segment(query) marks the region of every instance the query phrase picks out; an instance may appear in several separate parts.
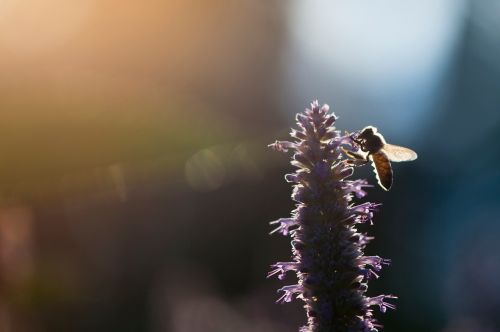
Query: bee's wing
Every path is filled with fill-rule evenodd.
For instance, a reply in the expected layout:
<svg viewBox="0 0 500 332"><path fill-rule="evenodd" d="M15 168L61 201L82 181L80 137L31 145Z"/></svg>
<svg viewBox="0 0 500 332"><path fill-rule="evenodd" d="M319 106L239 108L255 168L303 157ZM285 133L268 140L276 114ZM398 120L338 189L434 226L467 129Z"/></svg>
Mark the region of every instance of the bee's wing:
<svg viewBox="0 0 500 332"><path fill-rule="evenodd" d="M389 160L394 162L411 161L417 159L417 153L411 149L400 146L390 144L386 144L383 146L383 150L389 159Z"/></svg>

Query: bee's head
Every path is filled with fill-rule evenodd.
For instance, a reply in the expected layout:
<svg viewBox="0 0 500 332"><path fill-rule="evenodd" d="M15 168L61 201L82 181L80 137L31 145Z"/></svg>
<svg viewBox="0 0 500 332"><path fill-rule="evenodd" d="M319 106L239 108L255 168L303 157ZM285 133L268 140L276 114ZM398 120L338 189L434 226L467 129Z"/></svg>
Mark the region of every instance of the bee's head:
<svg viewBox="0 0 500 332"><path fill-rule="evenodd" d="M376 128L372 126L368 126L364 128L363 128L357 138L360 139L367 139L375 135L376 132L377 134L377 128Z"/></svg>

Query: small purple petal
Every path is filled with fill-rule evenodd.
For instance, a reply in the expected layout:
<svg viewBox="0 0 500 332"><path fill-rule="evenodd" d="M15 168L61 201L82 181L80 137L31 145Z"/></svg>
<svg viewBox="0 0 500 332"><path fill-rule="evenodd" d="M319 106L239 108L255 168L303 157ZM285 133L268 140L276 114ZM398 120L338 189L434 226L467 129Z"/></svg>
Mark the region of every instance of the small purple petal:
<svg viewBox="0 0 500 332"><path fill-rule="evenodd" d="M330 128L337 119L337 118L334 114L330 114L332 115L327 116L325 122L324 121L323 125L325 129L330 129Z"/></svg>
<svg viewBox="0 0 500 332"><path fill-rule="evenodd" d="M367 306L371 306L378 305L381 312L384 313L386 312L387 308L392 309L396 309L396 306L390 303L385 302L384 300L389 298L393 299L397 299L397 297L393 295L378 295L380 296L372 297L367 299Z"/></svg>
<svg viewBox="0 0 500 332"><path fill-rule="evenodd" d="M335 144L336 146L345 145L351 145L351 146L355 144L351 135L343 135L345 136L340 136L333 138L331 144Z"/></svg>
<svg viewBox="0 0 500 332"><path fill-rule="evenodd" d="M291 182L299 183L300 182L299 177L299 175L295 173L291 173L293 174L286 174L285 176L285 180L290 183Z"/></svg>
<svg viewBox="0 0 500 332"><path fill-rule="evenodd" d="M366 234L359 234L359 239L358 241L359 245L363 247L367 245L370 241L374 239L374 237L367 236Z"/></svg>
<svg viewBox="0 0 500 332"><path fill-rule="evenodd" d="M268 234L274 234L272 233L278 232L284 235L285 236L287 236L289 232L289 228L298 224L298 220L291 218L280 218L280 219L270 222L271 225L278 224L280 225L275 229L273 230Z"/></svg>
<svg viewBox="0 0 500 332"><path fill-rule="evenodd" d="M291 136L297 139L304 140L307 138L307 135L306 135L302 132L295 129L292 129L290 133Z"/></svg>
<svg viewBox="0 0 500 332"><path fill-rule="evenodd" d="M279 289L278 292L284 292L284 293L276 302L276 303L280 303L291 302L292 299L294 294L298 294L302 292L304 288L300 285L296 284L297 285L291 285L285 286Z"/></svg>
<svg viewBox="0 0 500 332"><path fill-rule="evenodd" d="M342 179L352 176L353 172L354 174L354 169L351 167L346 167L342 169L339 174L339 177Z"/></svg>
<svg viewBox="0 0 500 332"><path fill-rule="evenodd" d="M380 278L378 277L380 276L371 269L367 268L368 269L362 269L365 280L368 280L372 278L373 276L376 279Z"/></svg>
<svg viewBox="0 0 500 332"><path fill-rule="evenodd" d="M349 192L353 192L356 196L358 198L363 198L367 193L362 189L365 187L373 187L373 185L368 184L367 180L361 179L359 180L349 181L345 181L346 185L346 186L343 188Z"/></svg>
<svg viewBox="0 0 500 332"><path fill-rule="evenodd" d="M357 261L360 266L371 265L377 272L381 270L382 269L382 265L390 265L391 261L390 259L384 259L379 256L363 256L359 258L358 259Z"/></svg>
<svg viewBox="0 0 500 332"><path fill-rule="evenodd" d="M330 108L328 104L324 104L321 108L322 109L320 111L324 114L328 113L328 112Z"/></svg>
<svg viewBox="0 0 500 332"><path fill-rule="evenodd" d="M295 162L292 161L292 164L295 166L300 168L305 167L309 167L312 163L304 154L296 153L293 156L293 158Z"/></svg>
<svg viewBox="0 0 500 332"><path fill-rule="evenodd" d="M319 103L318 100L314 100L310 105L310 109L306 108L305 113L309 115L315 114L319 113L320 109Z"/></svg>
<svg viewBox="0 0 500 332"><path fill-rule="evenodd" d="M296 270L297 270L299 264L296 262L278 262L270 266L275 269L271 271L270 271L267 276L268 278L274 275L278 274L278 279L283 280L287 271Z"/></svg>
<svg viewBox="0 0 500 332"><path fill-rule="evenodd" d="M296 148L296 144L292 142L286 141L276 141L273 143L268 145L268 147L280 152L286 152L290 149L294 149Z"/></svg>
<svg viewBox="0 0 500 332"><path fill-rule="evenodd" d="M363 223L370 222L370 224L374 224L372 222L373 215L373 211L376 211L377 209L381 204L376 204L368 202L367 202L354 206L349 207L350 212L355 214L356 215L357 223Z"/></svg>
<svg viewBox="0 0 500 332"><path fill-rule="evenodd" d="M305 130L308 132L310 132L314 131L313 127L310 121L312 120L308 117L300 113L296 115L296 117L297 123Z"/></svg>

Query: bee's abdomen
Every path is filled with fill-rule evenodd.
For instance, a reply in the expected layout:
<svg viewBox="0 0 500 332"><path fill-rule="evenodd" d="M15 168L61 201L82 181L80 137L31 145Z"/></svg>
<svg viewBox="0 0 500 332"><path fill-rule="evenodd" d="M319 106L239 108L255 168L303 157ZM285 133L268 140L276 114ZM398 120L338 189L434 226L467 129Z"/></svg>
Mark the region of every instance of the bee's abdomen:
<svg viewBox="0 0 500 332"><path fill-rule="evenodd" d="M377 178L379 184L383 189L388 190L391 188L393 180L393 174L391 165L389 160L386 154L382 150L377 152L370 155L370 156Z"/></svg>

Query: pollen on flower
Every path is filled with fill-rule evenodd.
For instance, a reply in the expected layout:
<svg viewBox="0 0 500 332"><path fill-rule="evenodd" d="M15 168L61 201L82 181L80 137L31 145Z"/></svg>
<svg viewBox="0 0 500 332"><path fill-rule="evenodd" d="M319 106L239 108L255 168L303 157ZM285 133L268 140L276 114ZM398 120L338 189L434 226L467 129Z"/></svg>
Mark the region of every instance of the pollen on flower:
<svg viewBox="0 0 500 332"><path fill-rule="evenodd" d="M307 315L307 324L299 330L303 332L330 331L353 331L374 332L381 327L373 316L371 306L378 306L382 312L396 307L385 300L397 298L393 295L365 296L370 278L378 278L383 265L388 265L390 260L375 256L364 256L364 248L374 238L364 233L360 233L356 227L373 224L372 219L380 204L368 202L353 204L353 200L363 198L367 195L366 188L373 187L362 179L350 179L358 164L348 157L349 151L356 152L359 148L355 141L356 134L345 133L344 135L334 127L337 117L329 111L328 105L321 105L315 100L309 108L296 116L297 127L291 130L290 135L293 141L277 141L269 146L279 152L289 152L293 154L291 164L296 168L295 172L286 175L285 179L293 185L292 198L296 203L296 208L288 218L281 218L270 223L275 227L270 233L277 233L291 237L292 253L293 259L289 262L279 262L272 265L267 277L276 276L282 280L289 271L296 272L298 284L285 286L279 289L282 294L276 302L280 303L289 302L295 297L304 301Z"/></svg>

